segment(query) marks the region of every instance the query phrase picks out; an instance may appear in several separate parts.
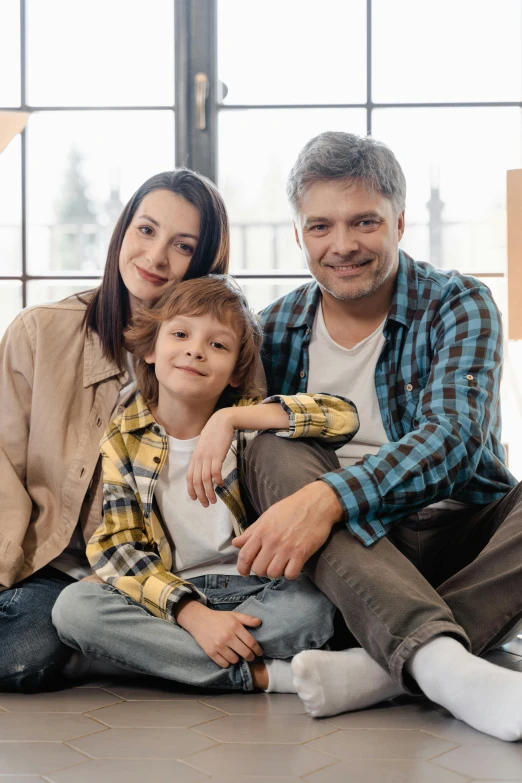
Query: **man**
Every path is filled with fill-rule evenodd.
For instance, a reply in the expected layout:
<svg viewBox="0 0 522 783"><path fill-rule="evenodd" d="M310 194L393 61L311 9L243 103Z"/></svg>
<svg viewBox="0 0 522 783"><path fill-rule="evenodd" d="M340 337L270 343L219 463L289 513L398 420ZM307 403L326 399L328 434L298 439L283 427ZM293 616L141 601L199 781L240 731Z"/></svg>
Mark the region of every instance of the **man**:
<svg viewBox="0 0 522 783"><path fill-rule="evenodd" d="M488 289L477 280L416 262L397 248L404 231L405 177L392 152L379 142L345 133L323 133L306 144L291 172L288 184L297 240L315 280L280 299L262 312L265 333L264 358L269 393L293 393L311 388L349 396L358 407L361 425L355 439L335 456L323 448L302 445L288 454L286 443L267 434L260 437L249 451L244 480L259 487L250 491L252 504L261 517L238 540L240 573L295 578L307 561L306 570L341 611L347 626L361 647L339 652L312 651L299 654L293 662L294 681L309 713L316 717L364 707L405 691L423 693L475 728L510 741L522 737L522 675L492 665L478 657L508 636L522 616L522 495L505 464L500 438L499 388L502 352L501 318Z"/></svg>

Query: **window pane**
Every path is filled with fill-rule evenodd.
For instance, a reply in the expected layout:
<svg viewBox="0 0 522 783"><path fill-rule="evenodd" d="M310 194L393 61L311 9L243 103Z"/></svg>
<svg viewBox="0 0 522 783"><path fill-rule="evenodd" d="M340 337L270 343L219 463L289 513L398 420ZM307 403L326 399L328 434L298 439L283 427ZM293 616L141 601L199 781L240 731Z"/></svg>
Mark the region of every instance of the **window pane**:
<svg viewBox="0 0 522 783"><path fill-rule="evenodd" d="M22 308L22 283L13 281L0 281L0 340L8 326Z"/></svg>
<svg viewBox="0 0 522 783"><path fill-rule="evenodd" d="M475 0L393 0L373 0L372 32L373 36L373 100L377 102L449 102L520 101L522 97L522 25L520 0L499 0L495 3L479 3Z"/></svg>
<svg viewBox="0 0 522 783"><path fill-rule="evenodd" d="M141 0L90 0L84 4L67 0L28 0L28 86L29 102L33 105L79 106L84 105L174 105L174 28L172 0L155 0L145 5Z"/></svg>
<svg viewBox="0 0 522 783"><path fill-rule="evenodd" d="M36 113L32 118L28 132L28 265L30 274L45 274L64 271L90 274L103 269L109 239L120 212L134 191L149 177L174 167L174 116L172 111L128 112L71 112Z"/></svg>
<svg viewBox="0 0 522 783"><path fill-rule="evenodd" d="M58 280L45 280L29 281L27 285L27 302L29 306L51 302L59 301L75 294L96 288L98 284L97 280Z"/></svg>
<svg viewBox="0 0 522 783"><path fill-rule="evenodd" d="M522 112L518 108L430 109L375 110L373 121L373 135L388 144L395 153L404 170L408 187L405 236L401 245L410 253L439 267L454 268L467 273L502 272L506 266L506 219L505 212L506 170L521 167Z"/></svg>
<svg viewBox="0 0 522 783"><path fill-rule="evenodd" d="M0 75L0 106L8 107L20 105L20 38L19 15L19 0L3 0L0 4Z"/></svg>
<svg viewBox="0 0 522 783"><path fill-rule="evenodd" d="M256 313L280 297L285 295L310 280L309 276L303 276L303 279L295 279L275 278L264 280L251 280L239 279L238 282L248 300L250 306Z"/></svg>
<svg viewBox="0 0 522 783"><path fill-rule="evenodd" d="M319 4L314 0L266 0L259 5L239 0L220 0L218 7L218 77L229 87L225 102L233 104L290 104L361 103L366 101L366 0L324 0Z"/></svg>
<svg viewBox="0 0 522 783"><path fill-rule="evenodd" d="M231 223L231 267L234 272L243 269L265 272L271 269L292 271L304 269L304 261L295 241L290 211L286 196L286 178L300 150L310 138L326 130L343 130L361 134L365 132L366 116L364 110L331 109L291 110L233 110L220 112L219 143L219 186L228 209Z"/></svg>
<svg viewBox="0 0 522 783"><path fill-rule="evenodd" d="M0 156L0 275L20 275L22 270L21 253L21 138L18 134L10 143Z"/></svg>

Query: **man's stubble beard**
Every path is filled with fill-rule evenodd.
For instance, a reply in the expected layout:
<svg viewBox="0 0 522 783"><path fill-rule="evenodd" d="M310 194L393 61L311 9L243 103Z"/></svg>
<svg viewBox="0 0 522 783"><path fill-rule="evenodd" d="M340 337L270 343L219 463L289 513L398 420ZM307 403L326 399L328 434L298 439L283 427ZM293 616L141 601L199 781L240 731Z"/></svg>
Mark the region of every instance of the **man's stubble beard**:
<svg viewBox="0 0 522 783"><path fill-rule="evenodd" d="M394 271L396 266L393 262L386 263L390 259L387 257L383 265L370 280L362 282L361 287L352 291L346 290L344 286L340 287L341 290L336 290L325 281L321 281L320 286L332 296L340 301L354 301L366 298L372 296L379 291L389 278Z"/></svg>

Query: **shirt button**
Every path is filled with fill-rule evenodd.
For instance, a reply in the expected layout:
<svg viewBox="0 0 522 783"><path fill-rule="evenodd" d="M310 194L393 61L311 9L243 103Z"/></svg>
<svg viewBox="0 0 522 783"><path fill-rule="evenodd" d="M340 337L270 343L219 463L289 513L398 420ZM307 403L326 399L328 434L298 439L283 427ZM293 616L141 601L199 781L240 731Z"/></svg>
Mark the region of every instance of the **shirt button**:
<svg viewBox="0 0 522 783"><path fill-rule="evenodd" d="M79 478L82 478L85 473L85 466L83 466L80 471Z"/></svg>
<svg viewBox="0 0 522 783"><path fill-rule="evenodd" d="M311 328L307 327L305 334L308 335L310 334L310 329Z"/></svg>
<svg viewBox="0 0 522 783"><path fill-rule="evenodd" d="M102 424L102 418L99 416L98 415L96 422L96 424L99 428Z"/></svg>
<svg viewBox="0 0 522 783"><path fill-rule="evenodd" d="M154 425L152 428L155 434L160 434L160 429L158 425Z"/></svg>
<svg viewBox="0 0 522 783"><path fill-rule="evenodd" d="M306 374L304 370L303 369L300 373L300 377L303 378L305 378Z"/></svg>
<svg viewBox="0 0 522 783"><path fill-rule="evenodd" d="M469 381L475 380L473 375L469 374L467 376L466 374L466 379Z"/></svg>
<svg viewBox="0 0 522 783"><path fill-rule="evenodd" d="M160 457L156 456L154 458L153 456L153 461L157 464L159 464L161 460L160 461Z"/></svg>
<svg viewBox="0 0 522 783"><path fill-rule="evenodd" d="M413 386L410 382L409 384L407 384L406 389L409 393L410 392L413 390Z"/></svg>

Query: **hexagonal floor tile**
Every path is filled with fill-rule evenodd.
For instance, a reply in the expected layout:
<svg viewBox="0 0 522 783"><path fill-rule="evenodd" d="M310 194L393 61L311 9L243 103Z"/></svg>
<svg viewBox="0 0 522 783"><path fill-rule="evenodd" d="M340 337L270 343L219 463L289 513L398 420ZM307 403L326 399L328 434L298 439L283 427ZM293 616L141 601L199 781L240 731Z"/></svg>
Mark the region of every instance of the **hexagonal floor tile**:
<svg viewBox="0 0 522 783"><path fill-rule="evenodd" d="M82 713L122 701L105 690L97 689L75 688L66 690L47 693L24 694L12 693L0 693L0 706L10 712L71 712Z"/></svg>
<svg viewBox="0 0 522 783"><path fill-rule="evenodd" d="M57 713L7 713L0 725L0 741L65 741L97 732L102 732L107 730L105 726L88 717L79 714Z"/></svg>
<svg viewBox="0 0 522 783"><path fill-rule="evenodd" d="M218 746L184 758L183 763L187 764L210 775L221 776L228 780L231 774L258 777L284 776L295 777L300 777L335 763L334 759L317 752L306 746L286 745L255 745L227 744Z"/></svg>
<svg viewBox="0 0 522 783"><path fill-rule="evenodd" d="M367 758L378 759L428 759L443 753L454 748L455 744L432 736L422 731L412 730L385 730L375 729L370 731L362 729L341 730L309 743L308 746L329 754L341 760L346 760Z"/></svg>
<svg viewBox="0 0 522 783"><path fill-rule="evenodd" d="M421 729L429 723L435 713L428 703L424 701L416 704L380 706L376 708L342 714L324 719L320 721L342 729Z"/></svg>
<svg viewBox="0 0 522 783"><path fill-rule="evenodd" d="M0 742L0 768L2 774L23 775L43 775L87 761L84 756L63 744L54 742Z"/></svg>
<svg viewBox="0 0 522 783"><path fill-rule="evenodd" d="M311 783L353 783L376 783L376 781L393 781L393 783L464 783L463 778L455 773L435 767L429 762L417 760L358 760L341 762L324 770L308 775L303 779Z"/></svg>
<svg viewBox="0 0 522 783"><path fill-rule="evenodd" d="M435 765L454 771L471 778L489 778L497 780L520 777L522 772L522 746L504 742L500 747L488 745L481 747L475 745L471 746L463 746L453 750L433 760Z"/></svg>
<svg viewBox="0 0 522 783"><path fill-rule="evenodd" d="M123 699L130 701L176 701L180 700L189 701L197 701L207 697L208 693L190 691L172 688L169 683L164 683L166 685L135 682L135 683L114 684L106 687L111 693Z"/></svg>
<svg viewBox="0 0 522 783"><path fill-rule="evenodd" d="M8 775L8 776L1 775L0 779L1 783L42 783L43 778L39 777L33 777L25 776L21 777Z"/></svg>
<svg viewBox="0 0 522 783"><path fill-rule="evenodd" d="M234 775L227 775L225 776L214 776L210 778L205 778L205 783L302 783L302 778L283 776L268 777L264 776Z"/></svg>
<svg viewBox="0 0 522 783"><path fill-rule="evenodd" d="M225 717L206 723L194 728L198 732L221 742L248 743L256 743L301 744L335 731L335 727L313 720L306 716L294 715L276 715L233 715Z"/></svg>
<svg viewBox="0 0 522 783"><path fill-rule="evenodd" d="M143 783L143 781L175 781L175 783L199 783L199 781L208 781L208 777L204 776L200 772L171 759L165 760L89 760L81 765L45 776L50 783L107 783ZM19 778L19 783L24 783L24 779Z"/></svg>
<svg viewBox="0 0 522 783"><path fill-rule="evenodd" d="M500 747L506 747L506 743L496 738L478 731L459 720L433 711L428 717L423 727L423 731L454 743L458 745L492 745Z"/></svg>
<svg viewBox="0 0 522 783"><path fill-rule="evenodd" d="M203 703L217 708L229 714L305 714L305 707L297 695L290 694L242 693L216 696L205 699Z"/></svg>
<svg viewBox="0 0 522 783"><path fill-rule="evenodd" d="M134 702L124 702L91 712L90 716L111 727L157 727L161 728L176 727L190 727L222 716L221 712L198 702L190 701L136 701Z"/></svg>
<svg viewBox="0 0 522 783"><path fill-rule="evenodd" d="M111 728L101 734L81 737L67 744L93 758L130 759L176 759L213 746L217 743L212 739L189 729L179 728L175 731L165 728L135 729L131 728L119 729Z"/></svg>

